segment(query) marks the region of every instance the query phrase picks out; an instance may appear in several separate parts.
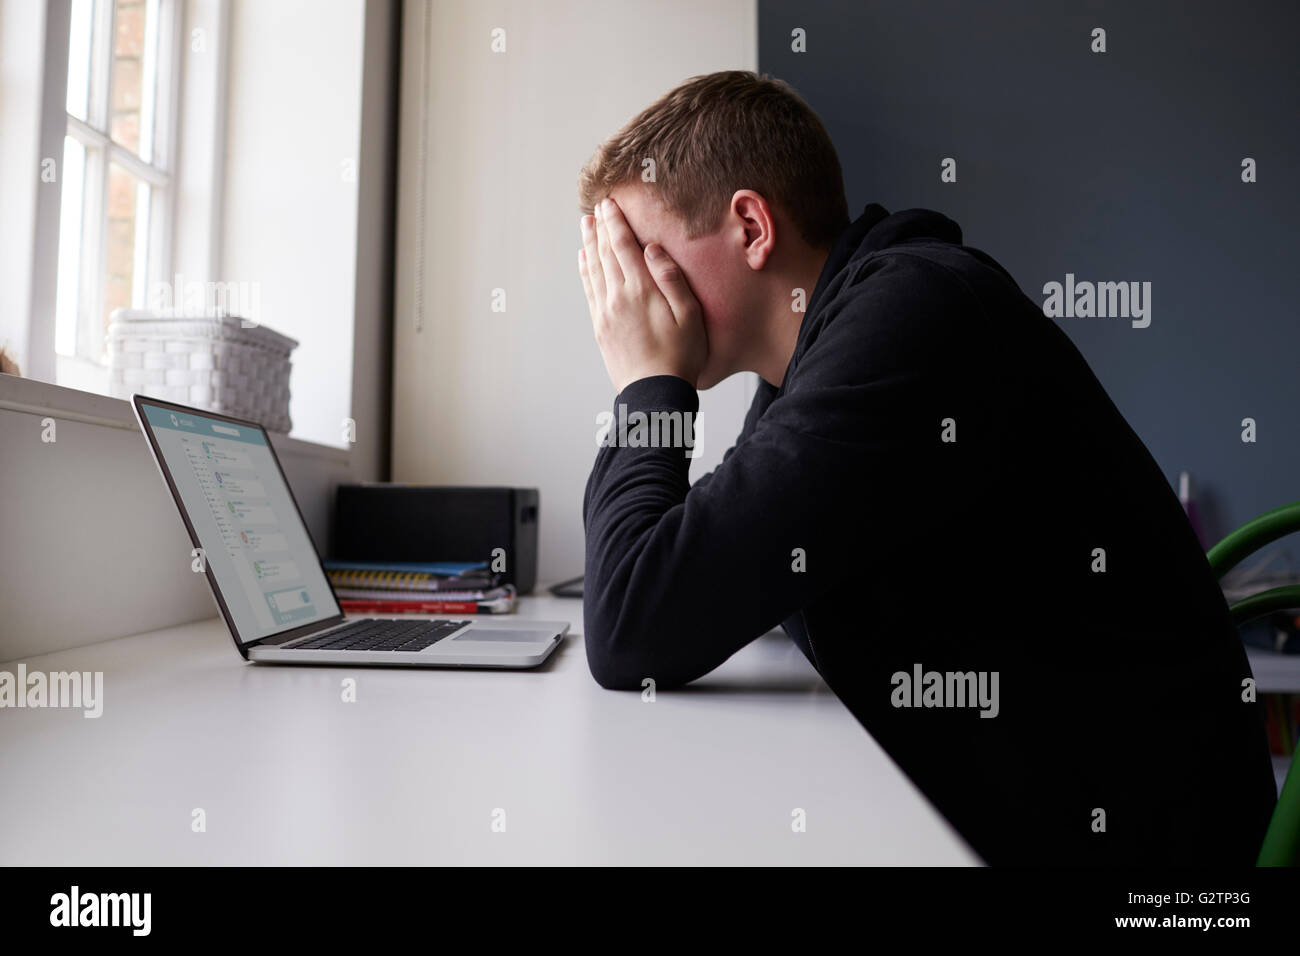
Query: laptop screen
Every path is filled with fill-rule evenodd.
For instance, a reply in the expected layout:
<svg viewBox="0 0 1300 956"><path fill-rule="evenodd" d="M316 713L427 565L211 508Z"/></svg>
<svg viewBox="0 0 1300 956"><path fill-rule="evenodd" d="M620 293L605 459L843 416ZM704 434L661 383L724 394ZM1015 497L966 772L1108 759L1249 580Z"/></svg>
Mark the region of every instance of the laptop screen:
<svg viewBox="0 0 1300 956"><path fill-rule="evenodd" d="M140 407L156 442L162 462L181 501L240 641L245 643L341 614L310 538L262 429L140 401Z"/></svg>

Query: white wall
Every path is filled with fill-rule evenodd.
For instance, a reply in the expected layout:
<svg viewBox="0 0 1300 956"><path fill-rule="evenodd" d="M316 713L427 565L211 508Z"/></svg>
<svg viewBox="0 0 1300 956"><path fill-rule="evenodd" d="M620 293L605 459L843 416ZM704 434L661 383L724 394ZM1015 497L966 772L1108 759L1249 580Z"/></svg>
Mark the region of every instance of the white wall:
<svg viewBox="0 0 1300 956"><path fill-rule="evenodd" d="M27 368L32 256L31 249L35 226L35 184L38 180L40 108L42 79L41 56L44 46L45 4L0 0L0 185L0 207L5 225L0 233L0 288L6 289L6 307L0 311L0 344L22 367Z"/></svg>
<svg viewBox="0 0 1300 956"><path fill-rule="evenodd" d="M4 567L0 577L0 663L212 616L217 611L204 579L190 569L190 542L172 499L156 469L127 402L10 376L0 376L0 545ZM273 436L273 441L313 537L323 548L328 532L333 486L354 479L349 453ZM42 441L47 416L55 419L54 442Z"/></svg>
<svg viewBox="0 0 1300 956"><path fill-rule="evenodd" d="M357 255L357 211L362 88L362 58L366 19L365 0L234 0L231 6L220 275L227 282L259 283L260 322L301 342L294 354L291 411L294 437L342 446L342 420L350 417Z"/></svg>
<svg viewBox="0 0 1300 956"><path fill-rule="evenodd" d="M229 4L222 0L186 0L182 12L183 53L179 63L179 103L175 148L175 173L172 211L173 223L171 277L177 274L197 280L217 280L221 253L222 200L223 180L226 79L230 17ZM192 42L195 35L205 38L201 46Z"/></svg>
<svg viewBox="0 0 1300 956"><path fill-rule="evenodd" d="M0 0L0 267L0 289L4 290L3 306L0 310L0 346L18 363L24 374L53 379L53 323L33 322L33 316L53 307L53 262L42 263L35 253L39 247L47 258L57 254L57 234L50 234L49 221L56 219L62 176L54 182L41 182L41 160L54 159L56 174L61 173L63 135L40 113L46 78L46 59L61 60L66 71L66 43L53 43L54 50L47 50L47 31L66 30L68 8L29 0ZM53 208L42 224L40 210L52 204ZM56 23L47 25L47 11ZM58 62L51 64L52 72L60 70ZM39 276L33 272L36 265L42 266Z"/></svg>
<svg viewBox="0 0 1300 956"><path fill-rule="evenodd" d="M404 10L394 382L393 478L403 482L530 485L541 489L540 581L550 582L583 572L582 490L595 455L596 415L610 408L614 395L593 337L575 262L579 241L576 183L578 171L601 141L661 94L693 74L757 66L754 0L666 0L651 5L572 0L433 1L430 55L425 59L424 3L408 0ZM693 465L693 478L712 467L739 432L753 379L739 376L702 395L703 452ZM424 331L414 328L419 174L425 187ZM418 166L421 65L427 67L429 135L424 170ZM506 29L506 53L490 52L491 30ZM505 288L507 312L491 311L492 289Z"/></svg>
<svg viewBox="0 0 1300 956"><path fill-rule="evenodd" d="M389 457L392 353L393 271L396 220L393 205L396 188L396 154L400 6L393 0L366 0L364 66L360 94L361 112L356 229L354 332L352 350L351 415L358 427L350 452L355 480L380 480L389 474Z"/></svg>

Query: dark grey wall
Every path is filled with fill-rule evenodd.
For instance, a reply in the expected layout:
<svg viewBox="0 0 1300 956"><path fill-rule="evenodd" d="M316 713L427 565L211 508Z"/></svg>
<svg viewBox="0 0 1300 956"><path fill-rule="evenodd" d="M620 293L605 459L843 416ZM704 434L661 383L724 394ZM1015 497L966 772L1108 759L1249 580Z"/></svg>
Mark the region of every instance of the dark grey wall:
<svg viewBox="0 0 1300 956"><path fill-rule="evenodd" d="M1224 531L1270 507L1300 498L1300 311L1297 307L1300 149L1300 3L1116 2L1070 3L946 0L838 3L831 0L759 1L759 68L791 83L822 117L841 155L852 216L871 200L894 210L917 206L938 209L962 224L966 242L997 257L1034 301L1043 302L1043 285L1073 272L1080 281L1152 281L1152 322L1142 330L1122 319L1058 318L1173 483L1180 470L1190 470L1208 507L1212 533ZM1243 444L1240 423L1247 416L1258 421L1258 443ZM1243 157L1258 161L1258 182L1247 185L1240 177ZM1107 30L1107 53L1090 52L1092 28ZM957 183L940 182L944 157L957 159ZM807 53L791 52L791 30L806 30Z"/></svg>

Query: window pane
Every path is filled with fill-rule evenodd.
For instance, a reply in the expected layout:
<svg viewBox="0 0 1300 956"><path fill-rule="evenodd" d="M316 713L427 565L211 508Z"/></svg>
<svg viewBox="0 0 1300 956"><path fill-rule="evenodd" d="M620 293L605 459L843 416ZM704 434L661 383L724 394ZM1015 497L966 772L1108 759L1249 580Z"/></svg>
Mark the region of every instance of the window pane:
<svg viewBox="0 0 1300 956"><path fill-rule="evenodd" d="M159 48L160 0L146 0L146 31L144 57L142 68L142 96L139 155L147 161L153 162L155 125L159 78Z"/></svg>
<svg viewBox="0 0 1300 956"><path fill-rule="evenodd" d="M94 7L93 0L73 0L71 13L66 111L82 121L87 121L91 66Z"/></svg>
<svg viewBox="0 0 1300 956"><path fill-rule="evenodd" d="M84 147L72 137L65 137L63 160L56 303L56 329L55 346L58 354L75 355L80 297L84 213L83 215L86 152Z"/></svg>
<svg viewBox="0 0 1300 956"><path fill-rule="evenodd" d="M103 320L105 331L112 312L118 308L131 308L144 304L145 261L148 250L148 217L149 187L117 164L110 164L108 179L106 246L104 256Z"/></svg>
<svg viewBox="0 0 1300 956"><path fill-rule="evenodd" d="M148 160L152 158L152 127L156 82L156 62L158 6L155 0L114 0L115 20L112 65L112 98L109 135L117 142Z"/></svg>

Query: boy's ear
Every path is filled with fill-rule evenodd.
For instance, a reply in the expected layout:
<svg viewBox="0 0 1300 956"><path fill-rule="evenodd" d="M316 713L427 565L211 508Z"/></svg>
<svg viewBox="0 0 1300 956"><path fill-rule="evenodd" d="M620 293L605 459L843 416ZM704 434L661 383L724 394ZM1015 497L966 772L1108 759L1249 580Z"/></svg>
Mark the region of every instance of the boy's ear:
<svg viewBox="0 0 1300 956"><path fill-rule="evenodd" d="M776 223L770 205L762 195L752 190L744 189L735 192L731 198L730 210L742 231L745 259L750 268L756 271L764 269L775 246Z"/></svg>

